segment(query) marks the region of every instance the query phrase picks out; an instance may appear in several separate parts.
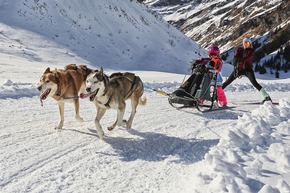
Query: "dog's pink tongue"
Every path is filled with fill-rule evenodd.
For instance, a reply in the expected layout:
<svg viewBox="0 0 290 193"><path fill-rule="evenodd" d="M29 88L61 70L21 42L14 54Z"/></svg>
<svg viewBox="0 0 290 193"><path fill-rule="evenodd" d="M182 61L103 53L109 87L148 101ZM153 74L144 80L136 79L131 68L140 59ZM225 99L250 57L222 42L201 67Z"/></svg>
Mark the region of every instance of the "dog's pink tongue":
<svg viewBox="0 0 290 193"><path fill-rule="evenodd" d="M89 97L95 93L91 92L89 93L80 93L80 98L83 99Z"/></svg>

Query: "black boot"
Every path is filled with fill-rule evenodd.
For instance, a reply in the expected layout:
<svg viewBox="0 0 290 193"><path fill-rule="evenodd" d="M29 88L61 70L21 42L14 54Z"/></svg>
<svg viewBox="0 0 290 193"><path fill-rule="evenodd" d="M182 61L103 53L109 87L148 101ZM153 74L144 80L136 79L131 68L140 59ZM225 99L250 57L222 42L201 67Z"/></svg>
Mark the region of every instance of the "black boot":
<svg viewBox="0 0 290 193"><path fill-rule="evenodd" d="M272 101L270 96L267 96L267 98L266 96L262 102L263 105L266 101Z"/></svg>

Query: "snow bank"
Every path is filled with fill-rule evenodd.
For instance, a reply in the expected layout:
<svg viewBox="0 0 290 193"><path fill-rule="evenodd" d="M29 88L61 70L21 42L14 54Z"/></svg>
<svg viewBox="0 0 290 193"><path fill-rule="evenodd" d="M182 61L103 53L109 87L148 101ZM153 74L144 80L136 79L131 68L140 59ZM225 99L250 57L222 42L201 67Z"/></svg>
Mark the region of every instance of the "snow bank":
<svg viewBox="0 0 290 193"><path fill-rule="evenodd" d="M1 99L6 98L15 98L26 97L30 97L35 96L39 94L36 88L37 87L36 84L30 83L15 83L8 79L0 86L0 97Z"/></svg>
<svg viewBox="0 0 290 193"><path fill-rule="evenodd" d="M275 106L269 103L266 103L258 108L249 113L245 113L243 116L239 117L236 127L234 129L226 131L221 137L220 142L205 155L206 167L211 168L211 173L212 181L203 184L208 187L211 192L257 192L261 193L270 192L290 192L290 188L285 181L278 181L276 186L265 185L262 181L256 179L262 179L265 174L267 164L275 164L277 171L283 175L290 172L290 148L286 146L282 142L284 135L289 135L290 99L281 99L279 102L280 106Z"/></svg>

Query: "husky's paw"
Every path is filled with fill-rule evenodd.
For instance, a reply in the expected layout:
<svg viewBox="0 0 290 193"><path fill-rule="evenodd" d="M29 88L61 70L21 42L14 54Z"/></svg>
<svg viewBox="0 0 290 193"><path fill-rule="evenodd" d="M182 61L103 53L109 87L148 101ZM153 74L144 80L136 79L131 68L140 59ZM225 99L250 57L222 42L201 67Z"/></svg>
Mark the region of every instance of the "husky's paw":
<svg viewBox="0 0 290 193"><path fill-rule="evenodd" d="M104 140L104 132L97 132L100 139L103 140Z"/></svg>
<svg viewBox="0 0 290 193"><path fill-rule="evenodd" d="M79 122L83 122L84 121L82 117L80 117L76 116L75 119Z"/></svg>
<svg viewBox="0 0 290 193"><path fill-rule="evenodd" d="M123 122L123 126L125 126L127 130L131 129L131 126L127 120L123 120L122 124Z"/></svg>
<svg viewBox="0 0 290 193"><path fill-rule="evenodd" d="M55 126L55 130L62 129L63 124L62 126L62 124L59 124Z"/></svg>
<svg viewBox="0 0 290 193"><path fill-rule="evenodd" d="M114 128L114 126L111 126L106 128L110 131L112 131Z"/></svg>
<svg viewBox="0 0 290 193"><path fill-rule="evenodd" d="M101 140L105 139L104 138L104 133L103 129L99 126L97 126L96 129L98 135Z"/></svg>
<svg viewBox="0 0 290 193"><path fill-rule="evenodd" d="M100 134L102 135L99 135L99 138L102 140L104 140L104 134Z"/></svg>
<svg viewBox="0 0 290 193"><path fill-rule="evenodd" d="M124 119L122 122L122 126L125 126L127 129L128 124L127 120Z"/></svg>

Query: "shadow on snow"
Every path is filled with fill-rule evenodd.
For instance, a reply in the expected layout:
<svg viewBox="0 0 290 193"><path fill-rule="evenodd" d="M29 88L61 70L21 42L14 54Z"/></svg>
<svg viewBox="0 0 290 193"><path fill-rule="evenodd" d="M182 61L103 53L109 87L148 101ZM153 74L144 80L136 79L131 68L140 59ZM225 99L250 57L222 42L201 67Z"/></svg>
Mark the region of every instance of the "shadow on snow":
<svg viewBox="0 0 290 193"><path fill-rule="evenodd" d="M123 161L134 161L139 159L149 161L159 161L168 160L172 162L179 163L189 164L201 161L212 146L216 145L220 141L217 139L207 139L203 140L199 139L184 139L176 137L169 136L162 134L151 132L140 132L135 130L131 130L128 132L141 138L136 139L119 137L110 138L112 137L105 138L105 141L110 144Z"/></svg>

